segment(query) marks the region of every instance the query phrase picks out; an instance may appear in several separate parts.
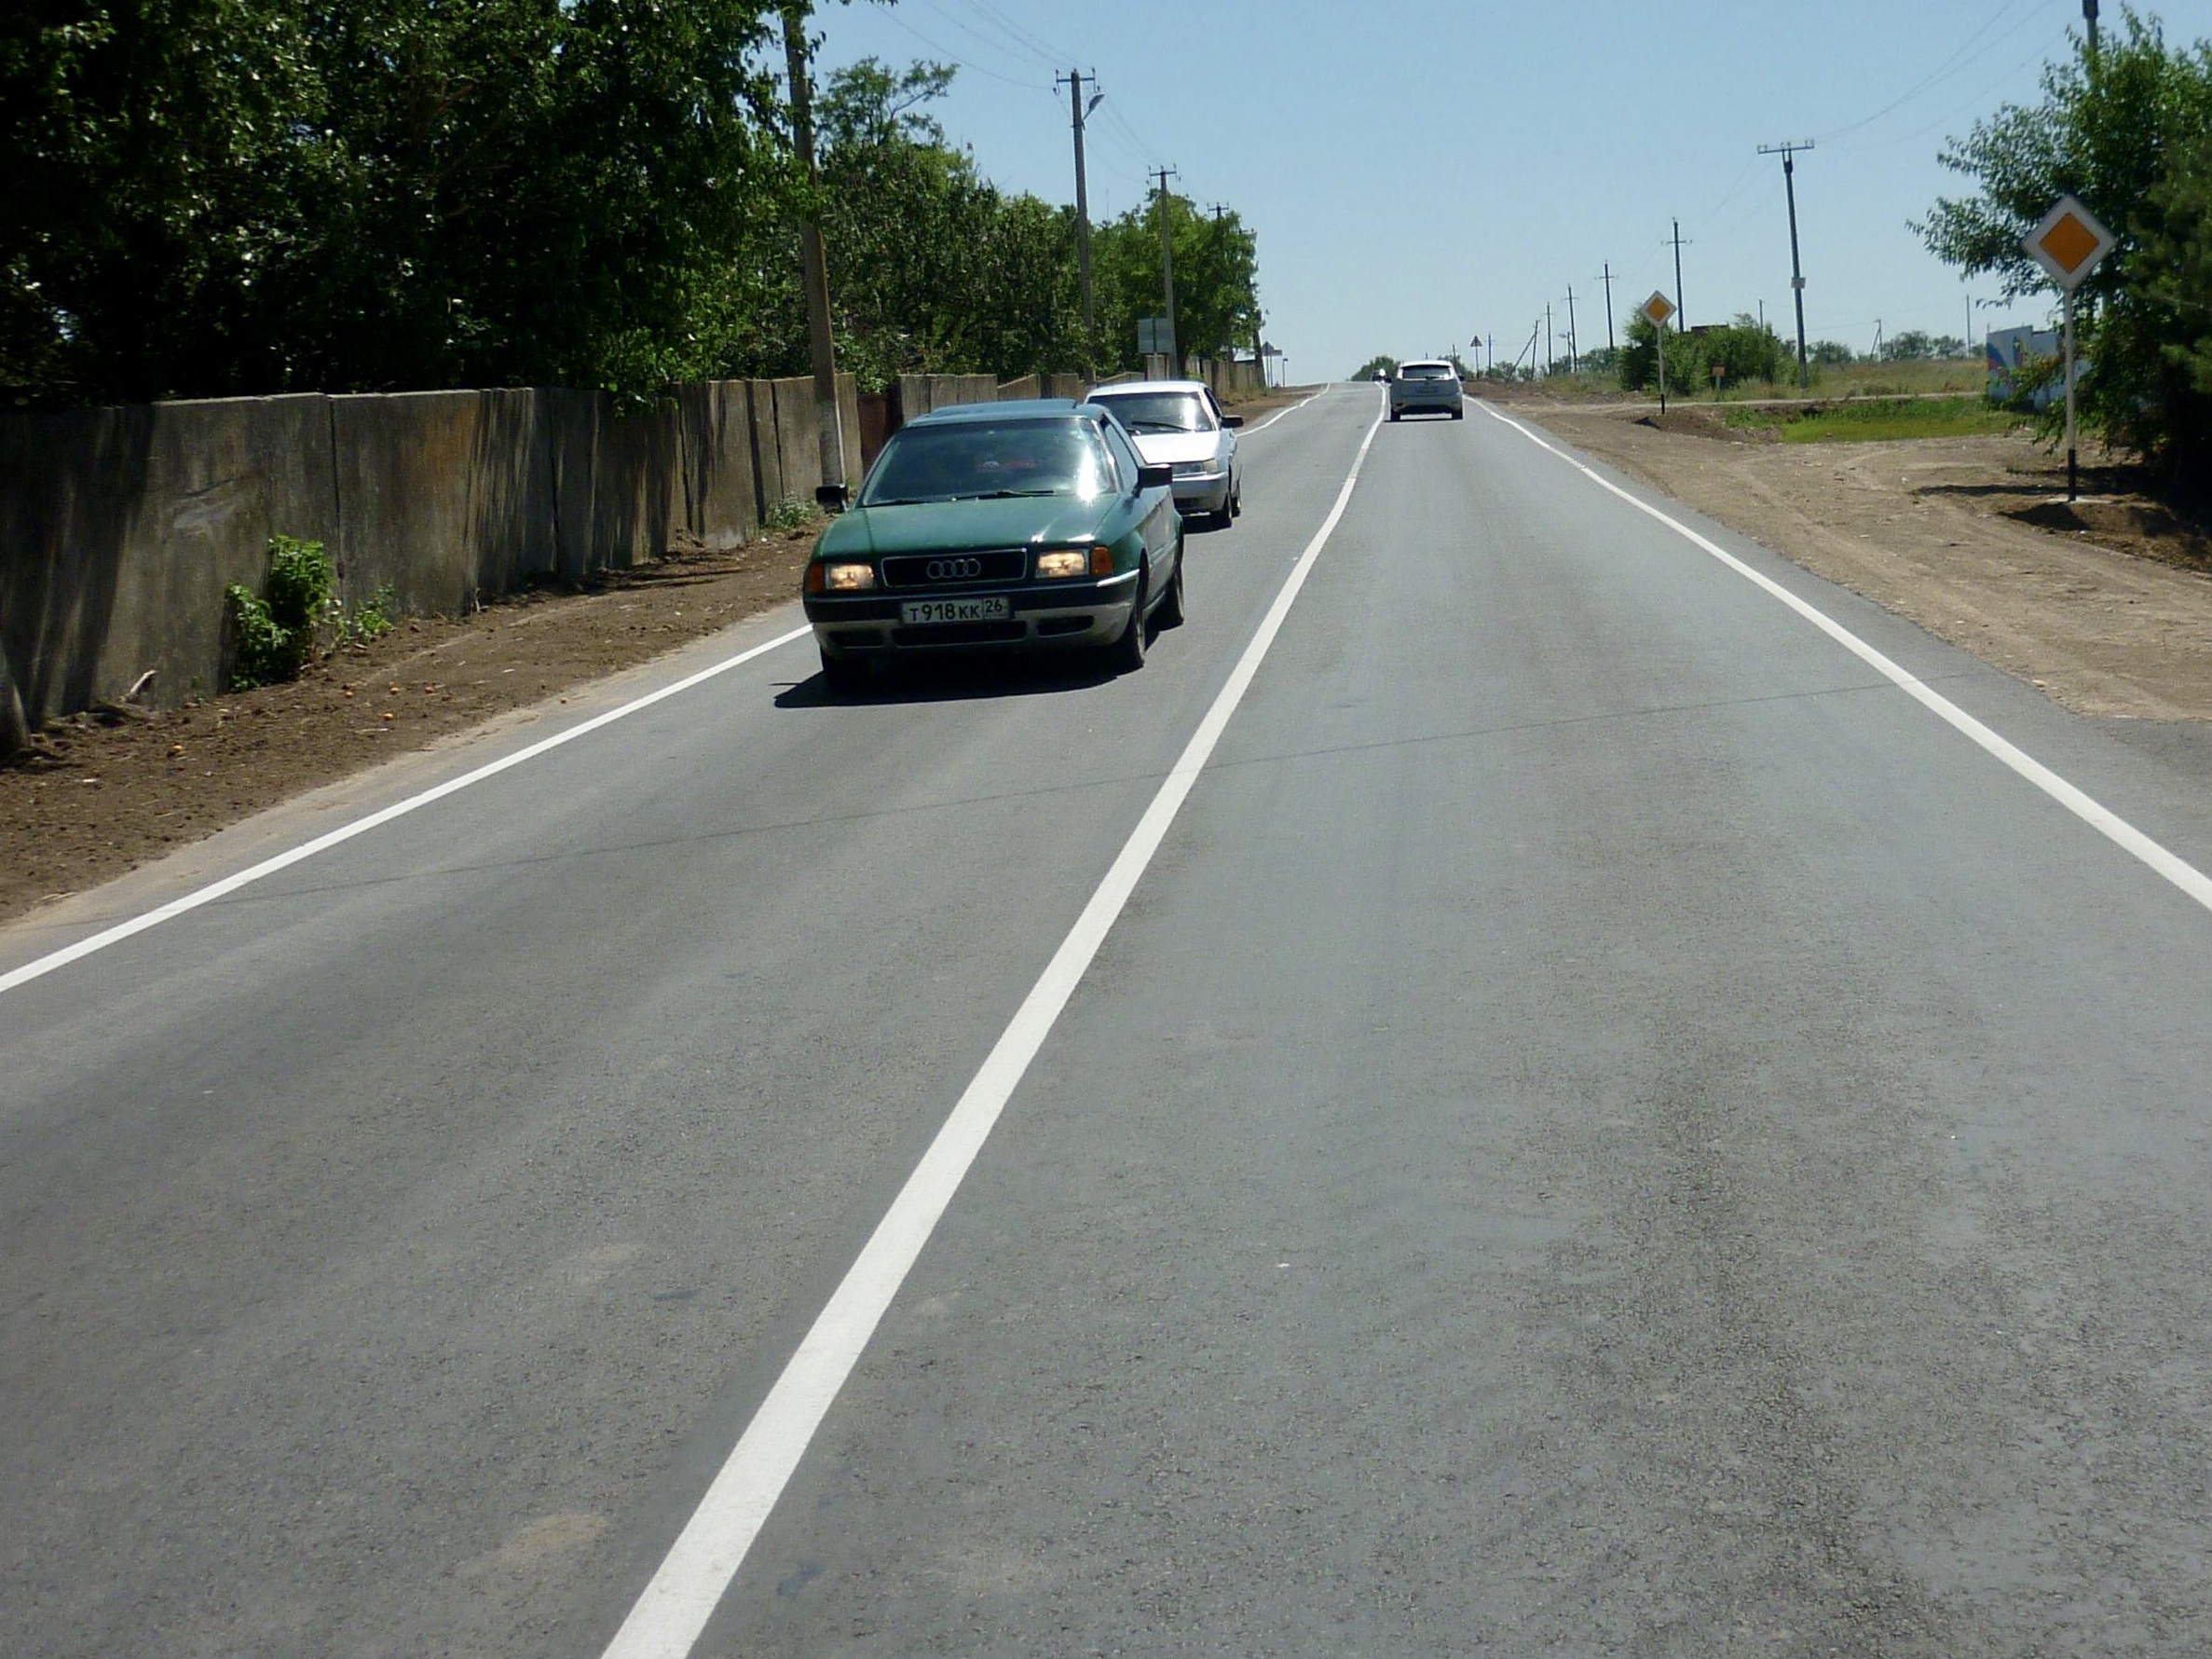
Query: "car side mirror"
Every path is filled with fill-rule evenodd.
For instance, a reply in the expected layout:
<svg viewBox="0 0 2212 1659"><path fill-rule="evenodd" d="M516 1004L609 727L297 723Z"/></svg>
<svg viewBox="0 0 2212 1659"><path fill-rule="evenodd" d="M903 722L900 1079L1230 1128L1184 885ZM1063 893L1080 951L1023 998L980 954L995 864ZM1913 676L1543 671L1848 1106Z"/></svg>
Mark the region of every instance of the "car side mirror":
<svg viewBox="0 0 2212 1659"><path fill-rule="evenodd" d="M1172 464L1140 464L1137 472L1136 487L1138 491L1171 487L1173 476Z"/></svg>
<svg viewBox="0 0 2212 1659"><path fill-rule="evenodd" d="M1225 414L1221 418L1221 423L1224 428L1233 429L1241 428L1245 423L1243 416Z"/></svg>
<svg viewBox="0 0 2212 1659"><path fill-rule="evenodd" d="M813 494L817 504L825 513L834 515L847 511L850 505L850 490L847 485L840 483L819 486Z"/></svg>

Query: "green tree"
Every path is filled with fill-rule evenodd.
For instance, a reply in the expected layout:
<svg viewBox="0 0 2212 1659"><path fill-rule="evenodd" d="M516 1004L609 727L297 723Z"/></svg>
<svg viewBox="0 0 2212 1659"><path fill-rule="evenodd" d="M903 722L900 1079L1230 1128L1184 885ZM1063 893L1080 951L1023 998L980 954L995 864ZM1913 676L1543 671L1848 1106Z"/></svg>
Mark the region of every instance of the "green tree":
<svg viewBox="0 0 2212 1659"><path fill-rule="evenodd" d="M1650 321L1639 313L1628 320L1626 343L1619 349L1618 382L1625 391L1658 391L1659 353L1657 332ZM1685 396L1712 386L1702 337L1669 329L1664 352L1666 390L1670 396Z"/></svg>
<svg viewBox="0 0 2212 1659"><path fill-rule="evenodd" d="M988 372L1005 377L1083 369L1079 302L1072 213L1029 196L1004 193L979 175L970 156L951 146L926 107L949 89L955 71L946 65L922 62L897 73L872 58L834 74L822 99L826 240L841 359L869 386L901 372Z"/></svg>
<svg viewBox="0 0 2212 1659"><path fill-rule="evenodd" d="M298 8L266 0L80 0L80 4L15 5L0 19L0 385L52 399L151 396L184 386L222 387L266 374L253 328L266 275L313 235L300 210L321 151L321 89Z"/></svg>
<svg viewBox="0 0 2212 1659"><path fill-rule="evenodd" d="M2196 233L2190 174L2212 132L2212 48L2169 48L2156 25L2129 9L2094 58L2080 46L2069 60L2045 67L2039 104L2005 106L1946 146L1941 160L1979 186L1972 196L1941 199L1918 228L1931 250L1969 275L1996 274L2008 296L2050 292L2047 280L2021 248L2021 240L2062 193L2073 193L2115 233L2118 245L2077 292L2077 324L2083 350L2078 397L2084 418L2115 444L2164 466L2175 482L2202 489L2212 457L2212 397L2188 366L2192 339L2202 332L2191 316L2202 290L2186 286L2186 251Z"/></svg>
<svg viewBox="0 0 2212 1659"><path fill-rule="evenodd" d="M319 388L334 390L551 381L641 391L747 354L794 182L772 78L767 0L53 0L0 21L0 160L10 180L0 221L0 379L34 396L77 401Z"/></svg>
<svg viewBox="0 0 2212 1659"><path fill-rule="evenodd" d="M1171 194L1167 199L1174 263L1177 347L1186 355L1213 356L1253 338L1258 313L1256 239L1236 213L1204 213L1190 199ZM1160 203L1156 200L1097 228L1093 240L1102 368L1139 367L1136 325L1139 318L1159 315L1164 304Z"/></svg>

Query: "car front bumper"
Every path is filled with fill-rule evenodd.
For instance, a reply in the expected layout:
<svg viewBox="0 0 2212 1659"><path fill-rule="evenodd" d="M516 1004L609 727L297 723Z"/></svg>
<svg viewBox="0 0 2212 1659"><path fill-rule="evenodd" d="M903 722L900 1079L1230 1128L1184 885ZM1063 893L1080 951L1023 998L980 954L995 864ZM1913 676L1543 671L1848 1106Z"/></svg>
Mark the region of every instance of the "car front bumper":
<svg viewBox="0 0 2212 1659"><path fill-rule="evenodd" d="M1198 475L1173 478L1171 488L1176 506L1184 515L1218 514L1227 509L1230 500L1231 474L1226 471L1215 475Z"/></svg>
<svg viewBox="0 0 2212 1659"><path fill-rule="evenodd" d="M963 589L945 593L901 592L805 596L803 608L822 651L834 658L890 658L954 651L1058 649L1110 645L1125 632L1139 591L1134 570L1104 579ZM996 598L1009 601L1009 618L984 622L908 624L902 621L901 605L924 598Z"/></svg>

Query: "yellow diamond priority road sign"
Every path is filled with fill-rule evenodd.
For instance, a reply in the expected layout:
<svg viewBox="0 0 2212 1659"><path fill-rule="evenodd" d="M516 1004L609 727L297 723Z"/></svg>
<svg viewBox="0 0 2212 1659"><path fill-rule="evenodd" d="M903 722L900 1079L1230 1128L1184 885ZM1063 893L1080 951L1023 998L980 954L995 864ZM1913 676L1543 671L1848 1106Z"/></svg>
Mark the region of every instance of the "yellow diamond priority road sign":
<svg viewBox="0 0 2212 1659"><path fill-rule="evenodd" d="M2085 279L2114 245L2114 238L2075 198L2064 195L2023 241L2023 247L2063 290L2070 292Z"/></svg>
<svg viewBox="0 0 2212 1659"><path fill-rule="evenodd" d="M1655 291L1641 308L1642 314L1657 327L1662 327L1675 313L1677 308L1663 292Z"/></svg>

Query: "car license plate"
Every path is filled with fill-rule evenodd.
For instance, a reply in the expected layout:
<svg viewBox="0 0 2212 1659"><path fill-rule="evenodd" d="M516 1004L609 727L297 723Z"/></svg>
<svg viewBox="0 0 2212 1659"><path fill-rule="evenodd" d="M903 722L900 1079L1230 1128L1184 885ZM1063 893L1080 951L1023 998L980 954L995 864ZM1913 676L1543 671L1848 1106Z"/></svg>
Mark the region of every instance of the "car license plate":
<svg viewBox="0 0 2212 1659"><path fill-rule="evenodd" d="M1008 620L1011 615L1010 599L999 596L918 600L904 602L901 607L901 621L907 624L949 624Z"/></svg>

